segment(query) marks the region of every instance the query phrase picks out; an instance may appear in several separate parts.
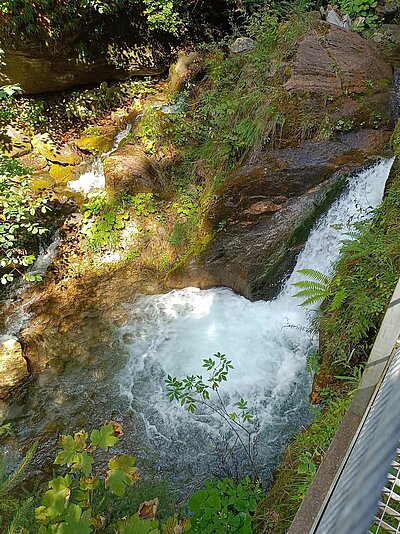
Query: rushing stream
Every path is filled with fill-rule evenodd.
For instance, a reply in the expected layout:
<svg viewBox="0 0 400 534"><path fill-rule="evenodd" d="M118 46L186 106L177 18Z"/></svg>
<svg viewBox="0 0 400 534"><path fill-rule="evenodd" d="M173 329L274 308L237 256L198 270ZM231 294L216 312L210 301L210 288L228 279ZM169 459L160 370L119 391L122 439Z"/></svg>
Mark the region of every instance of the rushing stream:
<svg viewBox="0 0 400 534"><path fill-rule="evenodd" d="M305 310L293 296L296 291L292 284L299 279L298 269L313 268L329 274L340 250L341 241L352 223L370 217L371 209L381 201L392 160L382 160L365 170L351 176L348 188L315 225L291 275L283 284L279 295L275 300L251 302L227 289L218 288L205 291L189 288L162 295L140 296L124 305L126 319L119 325L104 325L96 314L90 315L82 326L71 335L64 359L65 366L55 372L43 373L29 388L24 397L14 401L9 412L18 440L22 442L35 436L49 437L49 444L55 432L76 430L79 426L97 426L109 418L121 420L125 426L124 448L151 462L155 470L163 473L181 487L211 473L226 474L217 451L225 432L222 422L202 412L192 416L177 404L168 402L164 380L167 374L179 377L202 372L202 360L218 351L226 354L235 366L221 391L227 404L236 402L240 396L248 400L250 411L256 416L259 426L258 462L264 479L269 480L283 449L292 435L311 419L308 398L311 380L306 368L306 356L315 346L316 340L309 327L314 310ZM56 350L50 338L42 347L45 354ZM244 459L238 456L238 465Z"/></svg>

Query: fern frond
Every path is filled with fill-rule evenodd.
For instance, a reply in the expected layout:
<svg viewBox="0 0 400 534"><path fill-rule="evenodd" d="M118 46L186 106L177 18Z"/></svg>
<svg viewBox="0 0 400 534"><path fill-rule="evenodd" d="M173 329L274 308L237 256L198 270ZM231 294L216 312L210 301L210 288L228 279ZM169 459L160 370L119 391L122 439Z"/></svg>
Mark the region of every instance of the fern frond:
<svg viewBox="0 0 400 534"><path fill-rule="evenodd" d="M11 523L8 527L7 532L6 534L18 534L22 531L20 530L21 524L21 520L23 520L25 516L26 511L32 503L33 502L33 498L31 497L21 505L17 512L14 516Z"/></svg>
<svg viewBox="0 0 400 534"><path fill-rule="evenodd" d="M331 281L329 277L323 273L319 271L312 269L302 269L298 271L299 273L304 275L311 279L326 285L330 284Z"/></svg>
<svg viewBox="0 0 400 534"><path fill-rule="evenodd" d="M0 480L0 498L7 494L20 482L23 475L28 466L35 454L37 449L37 445L35 443L28 451L23 459L14 471L10 474L6 480Z"/></svg>
<svg viewBox="0 0 400 534"><path fill-rule="evenodd" d="M298 298L303 297L307 297L309 298L314 296L319 298L319 300L323 300L329 296L329 292L330 291L326 290L305 289L295 294L294 297Z"/></svg>
<svg viewBox="0 0 400 534"><path fill-rule="evenodd" d="M307 289L316 290L327 290L328 286L325 284L320 283L311 281L303 280L305 281L301 281L294 283L293 282L293 286Z"/></svg>
<svg viewBox="0 0 400 534"><path fill-rule="evenodd" d="M311 305L321 301L325 299L326 297L326 295L312 295L301 303L301 306Z"/></svg>

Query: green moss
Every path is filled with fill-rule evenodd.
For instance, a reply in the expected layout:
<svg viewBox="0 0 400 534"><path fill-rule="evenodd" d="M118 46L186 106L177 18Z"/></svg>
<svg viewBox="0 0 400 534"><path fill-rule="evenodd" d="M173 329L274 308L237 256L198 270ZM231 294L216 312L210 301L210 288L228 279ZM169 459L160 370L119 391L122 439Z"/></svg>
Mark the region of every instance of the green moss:
<svg viewBox="0 0 400 534"><path fill-rule="evenodd" d="M81 150L90 153L94 155L99 155L104 153L108 151L113 145L113 137L108 135L103 132L101 128L97 127L88 127L85 131L81 137L75 141L75 145Z"/></svg>
<svg viewBox="0 0 400 534"><path fill-rule="evenodd" d="M67 166L55 164L50 165L49 174L54 180L57 184L66 184L67 182L75 179L77 172L76 166Z"/></svg>

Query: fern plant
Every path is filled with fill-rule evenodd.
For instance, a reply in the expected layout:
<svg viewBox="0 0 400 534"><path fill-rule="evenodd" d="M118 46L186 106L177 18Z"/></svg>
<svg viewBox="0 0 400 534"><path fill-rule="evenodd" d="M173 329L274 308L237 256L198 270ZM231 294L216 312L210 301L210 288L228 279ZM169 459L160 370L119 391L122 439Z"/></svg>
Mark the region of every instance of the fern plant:
<svg viewBox="0 0 400 534"><path fill-rule="evenodd" d="M340 286L340 281L339 277L336 277L332 280L326 275L314 269L303 269L298 271L300 273L308 277L308 280L303 280L293 284L293 285L302 289L293 296L296 297L301 298L305 297L305 299L301 304L302 306L311 305L329 298L332 298L331 302L329 306L329 311L333 311L339 308L347 296L345 289Z"/></svg>
<svg viewBox="0 0 400 534"><path fill-rule="evenodd" d="M293 285L302 289L293 296L300 298L306 297L305 299L301 304L302 306L311 305L324 300L331 295L331 280L328 276L314 269L303 269L298 271L299 273L308 277L308 280L302 280L293 284Z"/></svg>

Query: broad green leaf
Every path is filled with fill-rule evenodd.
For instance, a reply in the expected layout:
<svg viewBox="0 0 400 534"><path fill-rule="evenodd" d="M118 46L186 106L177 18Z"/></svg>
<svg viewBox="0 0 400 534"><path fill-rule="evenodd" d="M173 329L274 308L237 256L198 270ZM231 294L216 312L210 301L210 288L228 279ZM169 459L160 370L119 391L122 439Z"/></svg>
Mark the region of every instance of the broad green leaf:
<svg viewBox="0 0 400 534"><path fill-rule="evenodd" d="M60 476L50 481L49 484L50 489L43 495L42 502L43 507L39 507L36 511L40 517L44 516L43 505L46 509L46 516L51 519L58 517L63 515L66 509L71 491L72 478L68 475L64 477Z"/></svg>
<svg viewBox="0 0 400 534"><path fill-rule="evenodd" d="M137 470L134 466L135 458L127 455L120 455L110 459L108 465L110 468L107 472L105 485L109 488L111 492L118 496L122 497L125 492L126 486L131 485L135 474Z"/></svg>
<svg viewBox="0 0 400 534"><path fill-rule="evenodd" d="M65 522L61 523L61 524L57 533L64 534L92 534L92 521L91 514L90 510L82 511L81 506L72 503L69 507L65 516Z"/></svg>
<svg viewBox="0 0 400 534"><path fill-rule="evenodd" d="M107 450L118 442L118 437L115 436L113 426L108 424L104 426L99 430L92 430L90 437L91 441L94 446L98 446L107 451Z"/></svg>
<svg viewBox="0 0 400 534"><path fill-rule="evenodd" d="M158 521L149 520L141 519L137 513L135 515L125 520L117 522L117 530L118 534L159 534L160 532L158 528Z"/></svg>
<svg viewBox="0 0 400 534"><path fill-rule="evenodd" d="M73 456L71 469L74 471L81 470L87 478L89 476L92 470L92 466L95 460L85 451L76 454L74 457Z"/></svg>
<svg viewBox="0 0 400 534"><path fill-rule="evenodd" d="M59 452L54 462L57 465L65 465L70 466L74 462L74 458L76 455L76 453L84 451L88 434L82 430L82 431L75 433L74 436L68 435L62 435L59 440L59 445L64 449Z"/></svg>

